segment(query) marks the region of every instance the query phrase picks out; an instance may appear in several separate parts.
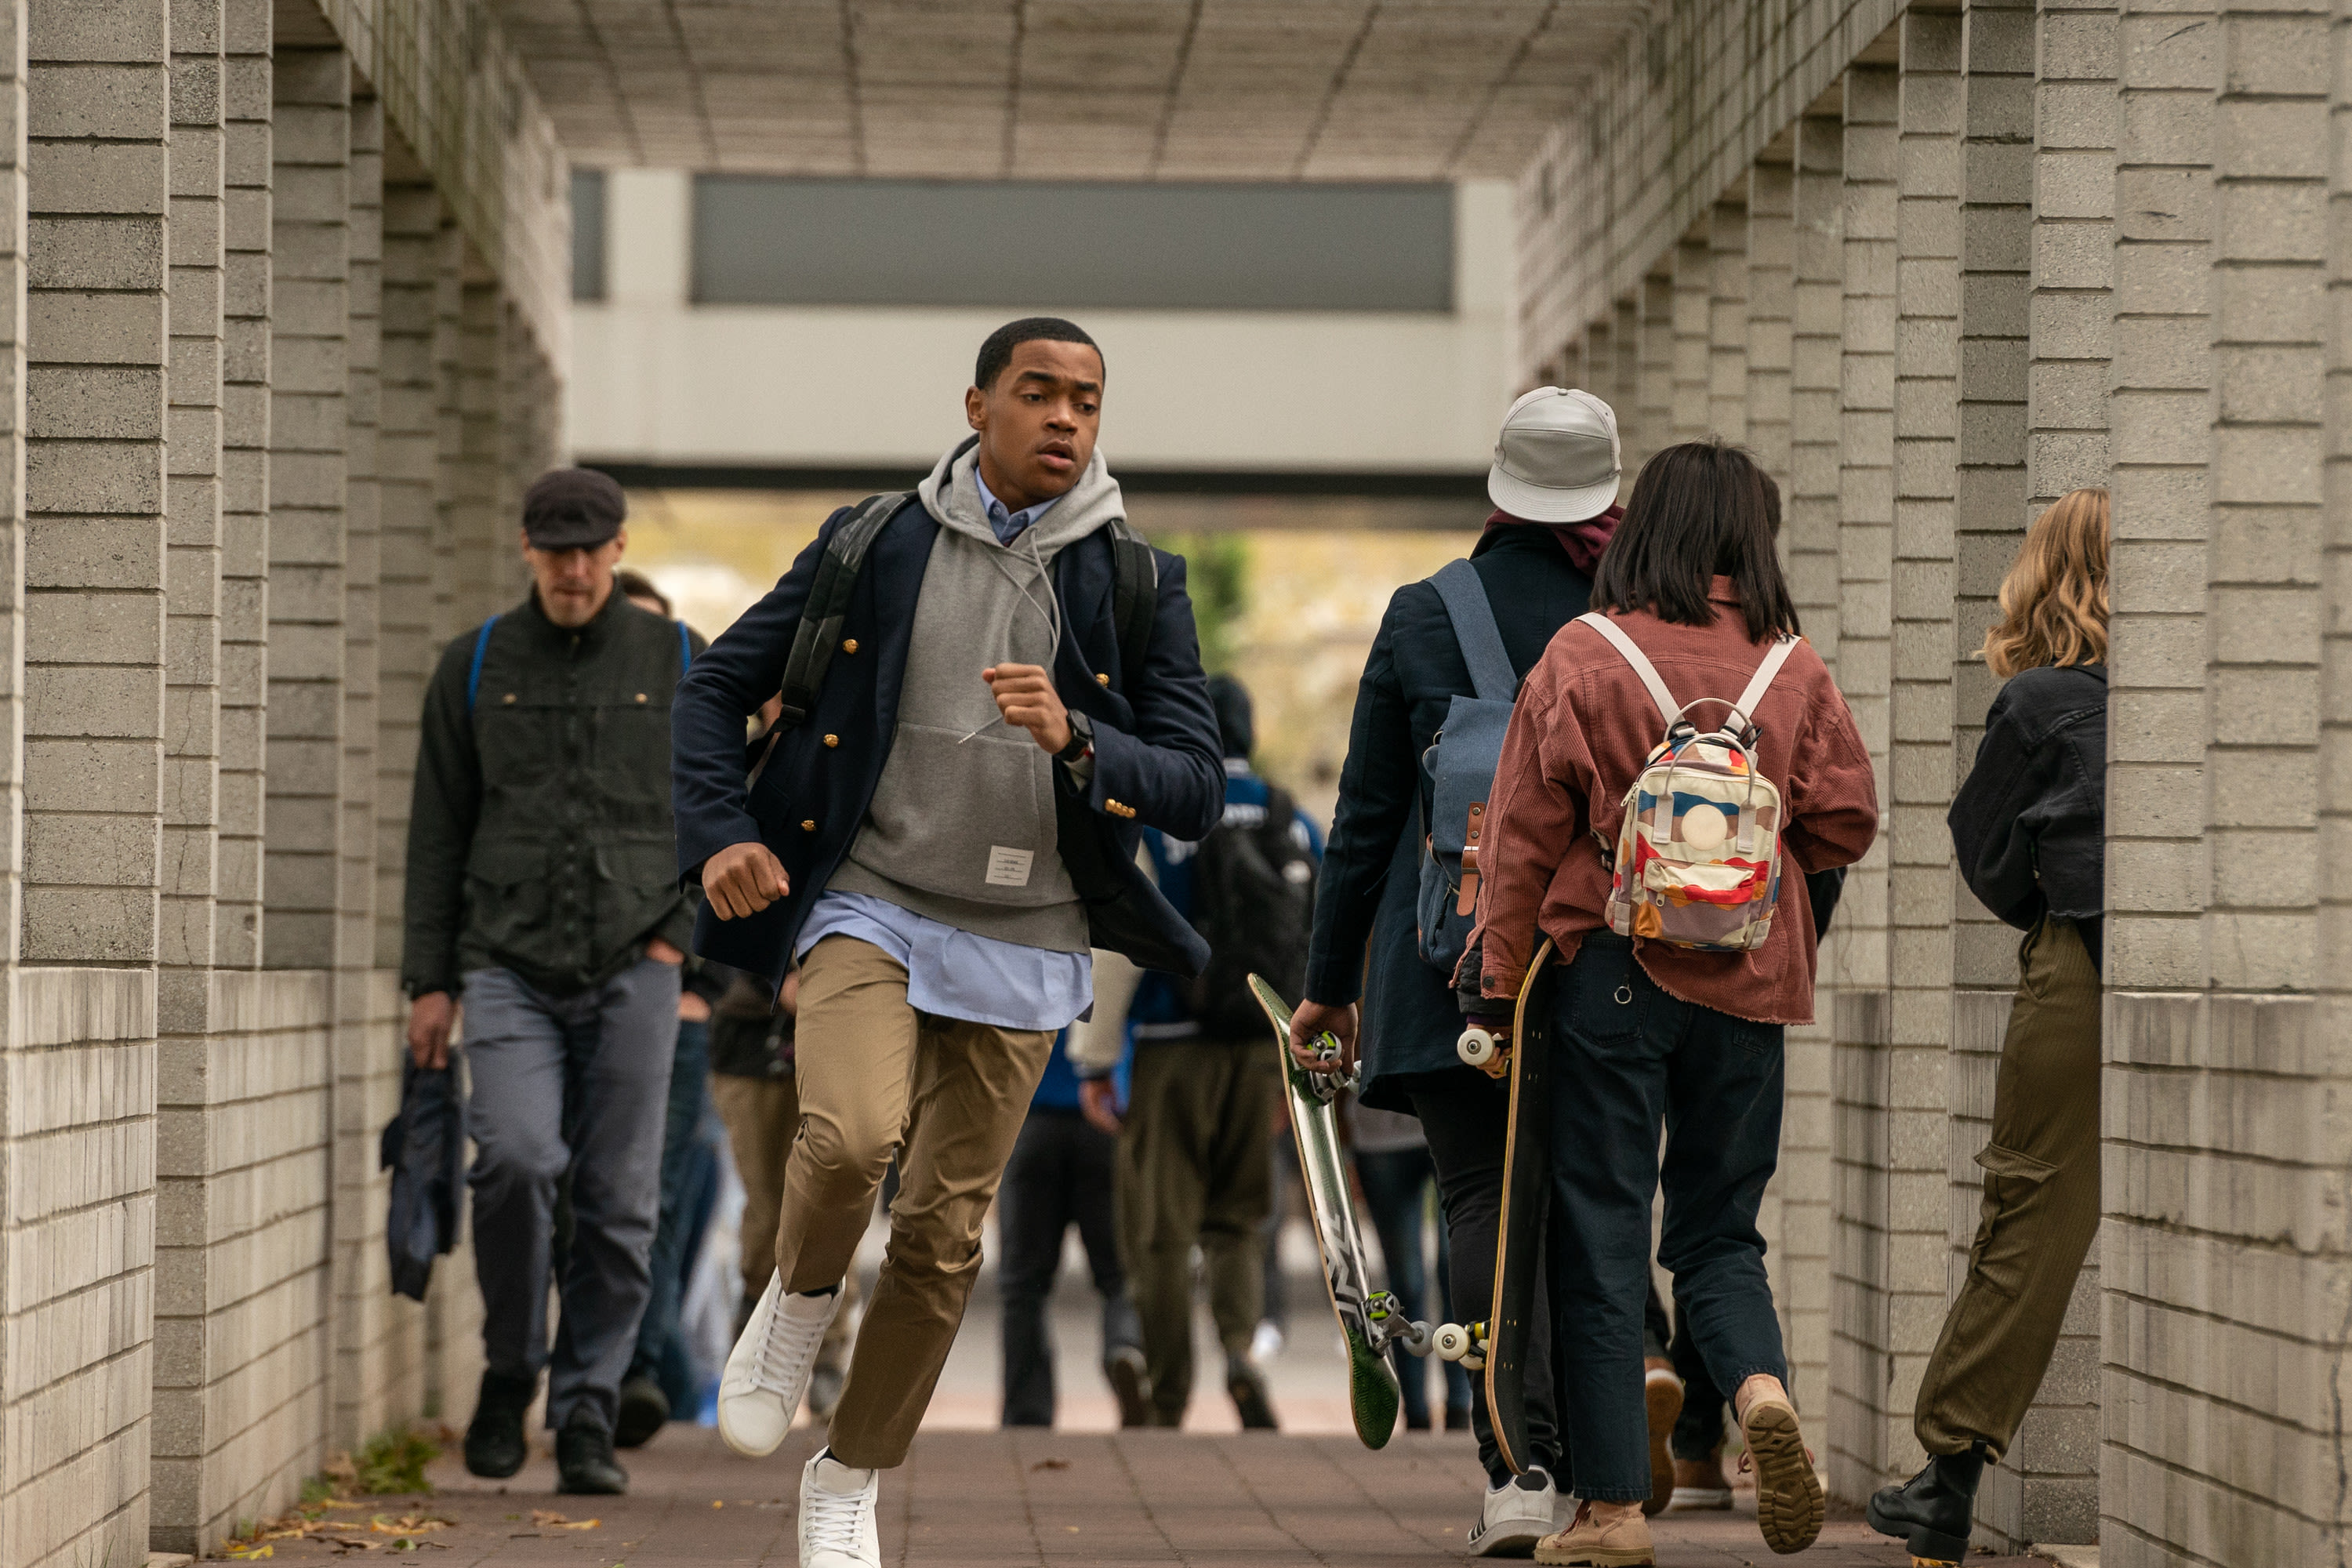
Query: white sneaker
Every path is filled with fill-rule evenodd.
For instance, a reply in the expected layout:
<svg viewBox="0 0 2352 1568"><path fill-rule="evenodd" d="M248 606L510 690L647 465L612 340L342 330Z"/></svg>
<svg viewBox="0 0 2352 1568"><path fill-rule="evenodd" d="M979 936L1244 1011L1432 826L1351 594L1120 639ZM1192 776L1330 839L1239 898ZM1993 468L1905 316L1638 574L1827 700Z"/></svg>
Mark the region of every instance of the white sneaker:
<svg viewBox="0 0 2352 1568"><path fill-rule="evenodd" d="M784 1294L780 1272L773 1275L726 1362L717 1395L717 1417L721 1436L730 1448L748 1457L763 1457L774 1451L790 1429L803 1398L820 1342L839 1305L840 1291L820 1296Z"/></svg>
<svg viewBox="0 0 2352 1568"><path fill-rule="evenodd" d="M1554 1531L1559 1494L1549 1473L1534 1468L1484 1494L1480 1522L1468 1532L1467 1551L1472 1557L1522 1557L1531 1555L1538 1540Z"/></svg>
<svg viewBox="0 0 2352 1568"><path fill-rule="evenodd" d="M854 1469L833 1458L829 1447L812 1457L804 1467L800 1493L799 1529L799 1568L880 1568L876 1514L879 1473L872 1469Z"/></svg>
<svg viewBox="0 0 2352 1568"><path fill-rule="evenodd" d="M1260 1320L1253 1331L1250 1356L1253 1361L1262 1364L1274 1359L1279 1355L1286 1340L1281 1327L1271 1320Z"/></svg>

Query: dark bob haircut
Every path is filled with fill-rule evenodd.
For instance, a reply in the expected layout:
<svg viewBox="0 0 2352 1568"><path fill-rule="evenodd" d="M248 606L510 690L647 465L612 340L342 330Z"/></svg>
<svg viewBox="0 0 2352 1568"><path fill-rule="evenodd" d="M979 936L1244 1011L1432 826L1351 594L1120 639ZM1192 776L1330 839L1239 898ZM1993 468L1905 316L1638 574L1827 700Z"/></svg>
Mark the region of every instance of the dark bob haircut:
<svg viewBox="0 0 2352 1568"><path fill-rule="evenodd" d="M1775 551L1778 508L1770 482L1748 452L1717 440L1680 444L1659 451L1644 465L1635 481L1625 513L1596 568L1591 602L1596 609L1646 610L1670 624L1707 626L1715 617L1709 596L1713 577L1729 578L1752 643L1779 632L1798 634L1801 625Z"/></svg>
<svg viewBox="0 0 2352 1568"><path fill-rule="evenodd" d="M1009 363L1014 348L1024 342L1039 341L1077 343L1095 349L1099 362L1103 357L1098 344L1082 329L1066 319L1041 316L1015 320L992 331L983 342L977 356L974 384L981 391L987 391Z"/></svg>

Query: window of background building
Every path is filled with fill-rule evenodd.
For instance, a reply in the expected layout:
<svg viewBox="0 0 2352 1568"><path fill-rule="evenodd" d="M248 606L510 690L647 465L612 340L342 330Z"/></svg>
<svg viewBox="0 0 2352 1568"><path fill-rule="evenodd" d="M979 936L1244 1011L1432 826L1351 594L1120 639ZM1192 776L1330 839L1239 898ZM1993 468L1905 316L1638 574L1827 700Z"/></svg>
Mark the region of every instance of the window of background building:
<svg viewBox="0 0 2352 1568"><path fill-rule="evenodd" d="M602 300L605 296L606 226L605 216L605 174L597 170L574 170L571 177L572 297L580 300Z"/></svg>
<svg viewBox="0 0 2352 1568"><path fill-rule="evenodd" d="M694 184L692 279L696 303L726 304L1450 311L1454 303L1453 190L1448 184L1198 184L866 181L702 174Z"/></svg>

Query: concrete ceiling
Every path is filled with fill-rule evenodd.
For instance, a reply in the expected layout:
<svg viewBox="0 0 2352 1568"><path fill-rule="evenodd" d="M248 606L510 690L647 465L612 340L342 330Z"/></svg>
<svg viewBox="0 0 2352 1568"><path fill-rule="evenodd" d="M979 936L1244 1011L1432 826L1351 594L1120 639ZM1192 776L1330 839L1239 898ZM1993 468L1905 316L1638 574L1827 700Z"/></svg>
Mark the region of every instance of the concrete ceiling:
<svg viewBox="0 0 2352 1568"><path fill-rule="evenodd" d="M1615 0L491 0L572 158L583 164L903 177L1421 179L1515 174L1645 7Z"/></svg>

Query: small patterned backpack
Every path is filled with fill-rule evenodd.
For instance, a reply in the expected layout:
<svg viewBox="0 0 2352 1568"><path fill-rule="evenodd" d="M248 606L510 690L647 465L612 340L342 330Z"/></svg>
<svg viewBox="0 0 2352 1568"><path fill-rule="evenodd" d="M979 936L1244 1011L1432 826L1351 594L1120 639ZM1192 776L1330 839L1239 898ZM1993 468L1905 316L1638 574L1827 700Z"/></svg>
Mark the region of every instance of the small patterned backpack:
<svg viewBox="0 0 2352 1568"><path fill-rule="evenodd" d="M1759 949L1769 936L1779 888L1782 797L1753 761L1759 732L1749 717L1799 640L1785 634L1777 640L1736 702L1710 697L1678 705L1653 665L1621 626L1600 613L1579 617L1611 642L1638 674L1665 721L1665 732L1624 796L1606 914L1612 931L1700 951L1732 952ZM1703 731L1685 714L1706 705L1721 705L1729 710L1721 725Z"/></svg>

